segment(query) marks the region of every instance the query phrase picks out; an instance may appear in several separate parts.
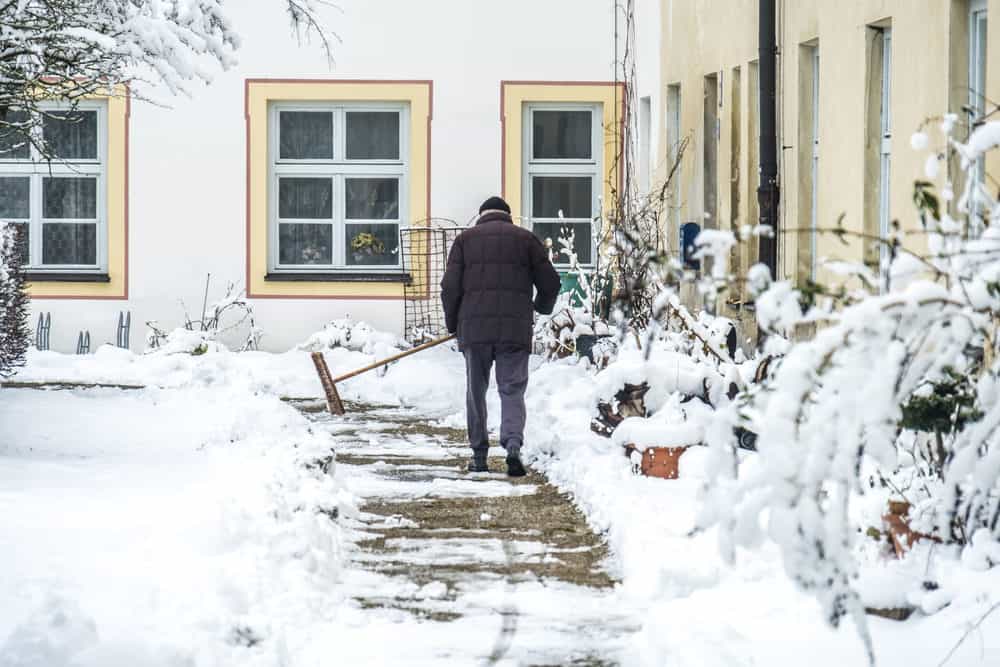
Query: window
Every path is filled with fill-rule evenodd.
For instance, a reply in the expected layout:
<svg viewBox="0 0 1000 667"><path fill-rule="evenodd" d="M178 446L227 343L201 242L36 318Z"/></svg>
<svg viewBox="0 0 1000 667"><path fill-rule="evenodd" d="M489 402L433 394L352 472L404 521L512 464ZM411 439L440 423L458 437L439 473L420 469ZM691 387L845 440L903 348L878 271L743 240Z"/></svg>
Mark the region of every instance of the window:
<svg viewBox="0 0 1000 667"><path fill-rule="evenodd" d="M883 28L878 31L881 43L880 112L880 159L879 182L879 234L881 238L888 238L890 225L890 187L891 165L891 139L892 135L891 114L892 28ZM882 243L881 252L881 260L883 264L888 258L888 248Z"/></svg>
<svg viewBox="0 0 1000 667"><path fill-rule="evenodd" d="M651 132L652 109L651 98L647 96L640 99L639 110L639 178L640 192L643 196L649 193L651 186L651 145L652 141Z"/></svg>
<svg viewBox="0 0 1000 667"><path fill-rule="evenodd" d="M585 104L530 104L525 106L524 187L525 198L522 204L530 227L543 242L551 242L556 265L569 264L568 258L562 253L559 239L572 236L574 250L582 266L593 266L596 253L596 237L595 220L599 219L601 182L601 145L602 112L601 105Z"/></svg>
<svg viewBox="0 0 1000 667"><path fill-rule="evenodd" d="M811 192L810 213L812 234L810 247L811 259L810 276L816 278L818 227L818 192L819 182L820 126L819 122L820 106L820 59L818 45L812 49L812 149L811 172Z"/></svg>
<svg viewBox="0 0 1000 667"><path fill-rule="evenodd" d="M18 132L9 130L0 137L0 219L19 225L25 241L23 261L31 273L101 273L107 271L107 223L104 180L107 161L106 139L107 115L105 102L83 101L73 110L53 105L43 107L40 120L42 138L52 156L51 161L42 157L41 152ZM24 112L7 113L5 120L9 127L29 121Z"/></svg>
<svg viewBox="0 0 1000 667"><path fill-rule="evenodd" d="M817 273L818 241L819 140L820 89L819 50L818 42L814 41L800 46L799 55L800 78L799 106L799 136L798 167L803 177L799 179L799 225L804 231L799 235L800 251L799 270L805 279L814 279Z"/></svg>
<svg viewBox="0 0 1000 667"><path fill-rule="evenodd" d="M982 120L986 110L987 29L987 15L986 0L973 0L970 4L969 29L969 98L968 107L970 115L969 122L970 128ZM985 160L981 156L973 168L973 176L978 187L985 183ZM970 206L970 212L975 216L979 214L981 204L977 197L973 197Z"/></svg>
<svg viewBox="0 0 1000 667"><path fill-rule="evenodd" d="M399 229L406 217L408 164L407 159L407 106L396 104L275 103L271 109L271 186L270 267L273 271L328 272L332 269L351 271L384 271L400 268Z"/></svg>
<svg viewBox="0 0 1000 667"><path fill-rule="evenodd" d="M674 166L680 158L681 142L681 102L681 84L669 84L667 90L666 111L667 155L668 159L667 172L674 170L673 178L669 186L671 213L675 230L679 230L681 226L681 212L680 191L681 170L680 165Z"/></svg>
<svg viewBox="0 0 1000 667"><path fill-rule="evenodd" d="M972 0L970 4L969 29L969 108L976 120L981 118L985 110L986 90L987 44L987 30L988 26L986 0Z"/></svg>
<svg viewBox="0 0 1000 667"><path fill-rule="evenodd" d="M719 229L718 212L718 159L720 132L719 108L720 104L719 91L719 78L717 74L711 74L704 77L703 106L703 211L706 228Z"/></svg>
<svg viewBox="0 0 1000 667"><path fill-rule="evenodd" d="M736 239L740 238L740 227L743 222L743 202L741 193L743 176L741 161L743 149L742 114L743 106L742 83L742 70L740 66L732 67L730 81L730 108L729 113L730 135L730 180L729 194L730 208L730 230ZM740 246L737 242L730 251L729 271L731 275L742 275ZM732 301L733 294L729 294Z"/></svg>

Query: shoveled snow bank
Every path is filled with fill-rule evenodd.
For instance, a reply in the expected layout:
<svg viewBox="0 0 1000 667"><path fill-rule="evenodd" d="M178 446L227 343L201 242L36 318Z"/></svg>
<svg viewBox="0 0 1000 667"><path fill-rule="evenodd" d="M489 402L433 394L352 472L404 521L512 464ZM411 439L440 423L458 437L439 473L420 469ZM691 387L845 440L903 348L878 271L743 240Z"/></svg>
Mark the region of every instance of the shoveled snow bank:
<svg viewBox="0 0 1000 667"><path fill-rule="evenodd" d="M334 377L351 371L401 351L405 344L392 335L374 331L364 322L344 328L344 321L338 321L311 337L296 349L280 354L251 351L235 353L217 345L205 346L204 352L190 353L198 346L182 345L137 354L105 344L89 355L69 355L48 351L29 350L27 364L11 380L32 383L59 382L114 384L168 388L233 386L249 392L261 392L285 398L321 398L322 391L309 353L322 350ZM456 372L464 376L462 357L454 353L456 345L452 343L427 351L381 370L368 373L337 385L342 397L347 400L363 399L375 403L408 405L417 403L430 408L446 408L454 404L455 385L435 380L449 378Z"/></svg>
<svg viewBox="0 0 1000 667"><path fill-rule="evenodd" d="M182 390L108 390L68 391L0 390L0 578L0 663L6 667L27 666L119 667L183 665L280 665L311 628L336 614L341 554L339 527L327 514L353 511L353 500L338 488L331 473L305 465L330 453L329 439L313 432L301 414L274 398L237 387L188 386Z"/></svg>

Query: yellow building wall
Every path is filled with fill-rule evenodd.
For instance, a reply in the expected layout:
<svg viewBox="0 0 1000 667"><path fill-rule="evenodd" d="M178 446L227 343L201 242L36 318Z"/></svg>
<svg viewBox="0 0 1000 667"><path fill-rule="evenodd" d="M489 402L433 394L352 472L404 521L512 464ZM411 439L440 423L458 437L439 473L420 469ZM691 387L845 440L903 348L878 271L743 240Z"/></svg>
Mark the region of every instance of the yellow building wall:
<svg viewBox="0 0 1000 667"><path fill-rule="evenodd" d="M866 143L877 130L869 132L869 124L879 122L868 114L873 81L880 78L879 72L869 72L872 26L892 27L890 220L898 219L904 231L920 228L911 200L914 180L922 178L927 153L912 150L909 140L927 118L940 115L949 109L951 12L953 0L842 0L833 4L822 0L799 0L782 4L785 13L781 25L783 61L781 67L780 125L782 149L782 200L781 223L785 229L807 229L811 219L811 202L802 198L801 181L812 178L809 173L800 173L801 152L813 150L798 141L800 125L812 120L800 112L799 74L809 66L799 45L819 40L819 155L817 201L817 227L833 228L842 216L843 226L852 232L878 234L878 198L865 200L866 182L872 171L866 171ZM816 243L818 259L858 261L877 253L877 244L845 236L846 245L836 235L820 233ZM809 255L808 233L782 235L779 248L782 275L804 282L808 264L799 260ZM926 241L916 234L905 237L906 245L918 251ZM941 142L935 125L928 134L932 141ZM821 269L818 274L821 282L833 277ZM869 182L869 194L878 187ZM877 152L877 144L868 148Z"/></svg>
<svg viewBox="0 0 1000 667"><path fill-rule="evenodd" d="M32 299L128 299L128 205L130 96L127 89L123 87L112 95L99 97L107 102L107 160L105 176L109 282L91 282L49 281L28 283L27 290Z"/></svg>
<svg viewBox="0 0 1000 667"><path fill-rule="evenodd" d="M913 180L923 178L926 153L912 151L909 138L928 118L938 116L964 102L967 83L959 78L967 66L967 0L779 0L778 122L781 193L780 226L789 231L809 224L812 206L800 185L810 177L799 152L813 149L803 141L800 124L812 121L799 111L803 45L818 41L820 58L819 161L817 215L818 227L833 227L842 215L844 227L861 233L865 228L866 211L865 170L868 84L866 39L870 38L869 25L891 25L893 37L890 217L911 231L918 225L911 201ZM756 81L758 1L754 0L661 0L661 85L681 84L681 133L692 137L680 171L680 219L718 228L757 223L757 100ZM717 220L704 219L704 76L713 74L721 81L717 178L718 210ZM809 236L789 233L779 239L779 271L782 276L801 281L808 277ZM1000 0L989 0L988 98L1000 100L1000 55ZM821 258L862 261L865 250L857 239L845 245L833 235L819 235L816 252ZM658 147L658 179L666 176L668 149L665 136ZM730 83L736 67L740 68L739 107L734 120L734 97ZM674 251L679 233L670 215L665 236ZM741 272L755 259L752 248L736 259ZM936 123L927 127L933 145L944 145ZM992 155L986 167L992 174L1000 174L1000 156ZM906 244L919 251L925 242L919 235L907 236ZM742 135L733 146L733 127Z"/></svg>
<svg viewBox="0 0 1000 667"><path fill-rule="evenodd" d="M430 123L432 115L432 84L428 81L279 80L251 79L246 82L247 166L247 283L249 296L253 298L320 298L403 299L403 285L398 283L371 283L338 281L304 282L267 281L265 277L268 272L268 104L278 101L302 101L401 102L409 104L409 208L412 224L426 224L430 217Z"/></svg>
<svg viewBox="0 0 1000 667"><path fill-rule="evenodd" d="M680 87L680 136L689 138L689 143L674 176L677 181L677 200L669 203L680 212L667 215L665 237L669 252L679 253L679 223L695 222L703 227L736 231L756 217L756 166L757 120L754 64L757 58L757 0L663 0L661 10L662 32L661 89L673 84ZM716 76L718 128L716 180L710 185L717 191L717 211L714 219L706 219L704 178L706 133L705 112L705 77ZM675 148L666 144L673 139L661 132L653 181L654 187L666 179L672 164L668 157ZM756 258L756 249L745 245L733 257L734 273L743 273ZM667 118L667 96L663 94L660 118ZM738 302L742 296L737 292L725 296L727 301ZM739 67L738 79L733 75Z"/></svg>

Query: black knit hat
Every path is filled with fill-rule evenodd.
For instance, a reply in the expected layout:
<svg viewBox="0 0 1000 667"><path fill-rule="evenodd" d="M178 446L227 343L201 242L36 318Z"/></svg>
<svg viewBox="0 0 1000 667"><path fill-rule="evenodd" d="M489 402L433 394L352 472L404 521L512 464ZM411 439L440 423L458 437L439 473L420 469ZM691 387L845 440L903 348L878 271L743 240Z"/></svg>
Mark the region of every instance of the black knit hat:
<svg viewBox="0 0 1000 667"><path fill-rule="evenodd" d="M511 208L505 200L498 196L494 196L487 199L481 206L479 210L479 214L489 210L499 210L509 214L511 213Z"/></svg>

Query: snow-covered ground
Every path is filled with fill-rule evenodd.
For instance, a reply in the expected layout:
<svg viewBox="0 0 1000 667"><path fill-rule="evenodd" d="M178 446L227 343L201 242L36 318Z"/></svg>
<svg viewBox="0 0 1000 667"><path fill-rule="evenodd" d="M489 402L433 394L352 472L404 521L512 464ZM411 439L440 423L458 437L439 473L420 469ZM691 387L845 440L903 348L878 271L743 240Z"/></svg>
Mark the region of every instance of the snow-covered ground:
<svg viewBox="0 0 1000 667"><path fill-rule="evenodd" d="M329 447L329 442L280 397L317 397L320 392L307 352L134 355L103 347L94 355L79 357L33 352L18 381L111 382L144 385L147 389L67 391L0 390L0 588L0 664L64 665L315 664L295 660L322 630L358 622L358 609L343 603L349 587L339 571L342 529L315 510L338 506L348 513L353 502L336 478L303 468L302 462ZM769 543L739 554L734 567L722 562L714 532L689 537L703 490L702 451L685 454L679 481L634 477L620 447L588 430L602 377L576 360L546 363L536 358L530 387L526 457L557 486L571 493L595 529L606 532L621 585L617 600L643 620L627 662L650 665L864 665L865 651L851 623L830 630L815 599L799 591L786 576L778 550ZM951 604L933 615L918 612L905 623L869 618L879 665L937 665L966 632L972 631L948 665L1000 665L1000 612L971 628L1000 598L1000 568L957 568L957 554L917 551L905 562L872 560L864 575L889 603L900 596L889 583L907 568L927 568ZM342 396L371 403L413 406L442 426L463 427L464 373L459 353L439 347L342 385ZM333 373L359 366L382 348L364 345L327 351ZM393 641L401 627L375 624L363 633L366 642ZM354 478L361 496L384 481ZM491 418L498 419L498 401L491 395Z"/></svg>
<svg viewBox="0 0 1000 667"><path fill-rule="evenodd" d="M329 477L300 463L330 450L298 412L272 397L221 386L208 388L68 391L0 390L0 615L0 665L126 667L145 665L280 664L280 655L336 610L341 528L318 511L352 504ZM255 638L267 638L264 650L248 651Z"/></svg>

